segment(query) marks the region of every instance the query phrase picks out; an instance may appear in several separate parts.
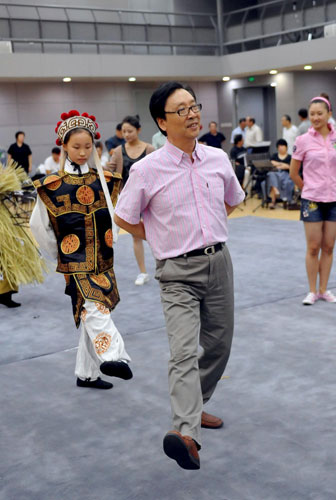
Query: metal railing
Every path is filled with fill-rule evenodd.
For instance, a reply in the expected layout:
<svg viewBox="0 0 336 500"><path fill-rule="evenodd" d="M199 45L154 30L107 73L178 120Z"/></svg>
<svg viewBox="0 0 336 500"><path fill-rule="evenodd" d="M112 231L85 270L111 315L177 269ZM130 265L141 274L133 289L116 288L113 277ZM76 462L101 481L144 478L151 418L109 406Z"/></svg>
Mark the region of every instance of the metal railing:
<svg viewBox="0 0 336 500"><path fill-rule="evenodd" d="M336 21L329 11L330 5L336 5L336 0L299 0L295 2L287 0L270 0L245 8L224 12L222 22L218 23L222 11L208 13L204 12L173 12L120 9L111 9L99 7L66 6L53 4L37 5L14 2L0 2L1 41L10 41L14 52L26 51L37 52L78 52L79 48L97 53L120 53L217 55L244 51L322 37L324 26ZM318 22L307 22L308 13L314 13L314 4L322 15ZM23 22L31 30L31 34L20 36L18 26ZM52 23L54 27L54 36L47 35ZM268 25L273 19L273 28L270 32ZM293 17L295 26L288 27ZM86 29L89 34L82 36Z"/></svg>

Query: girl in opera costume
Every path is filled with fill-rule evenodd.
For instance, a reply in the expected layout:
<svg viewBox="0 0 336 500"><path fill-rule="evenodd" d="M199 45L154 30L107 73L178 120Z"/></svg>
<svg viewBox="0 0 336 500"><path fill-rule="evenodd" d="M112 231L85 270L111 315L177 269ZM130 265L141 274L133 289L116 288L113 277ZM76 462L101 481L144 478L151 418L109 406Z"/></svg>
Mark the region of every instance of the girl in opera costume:
<svg viewBox="0 0 336 500"><path fill-rule="evenodd" d="M74 318L77 328L82 322L75 372L77 379L77 386L104 389L112 389L112 384L101 379L100 374L122 378L126 380L133 377L129 365L130 358L125 349L124 341L109 315L120 300L113 268L113 243L117 238L117 231L113 221L113 214L119 191L121 175L103 171L93 141L100 138L95 117L86 113L80 114L76 109L62 114L55 130L58 136L56 144L62 147L59 172L35 181L38 194L37 202L30 221L31 229L42 250L57 258L57 272L64 274L66 283L65 293L71 297ZM89 168L88 161L92 154L97 170Z"/></svg>
<svg viewBox="0 0 336 500"><path fill-rule="evenodd" d="M22 204L23 194L22 187L31 183L24 169L13 162L5 167L0 164L0 304L10 308L19 307L21 304L12 300L12 294L17 292L20 285L34 283L43 283L43 271L47 270L46 266L29 234L27 216L30 212L29 205L25 206Z"/></svg>

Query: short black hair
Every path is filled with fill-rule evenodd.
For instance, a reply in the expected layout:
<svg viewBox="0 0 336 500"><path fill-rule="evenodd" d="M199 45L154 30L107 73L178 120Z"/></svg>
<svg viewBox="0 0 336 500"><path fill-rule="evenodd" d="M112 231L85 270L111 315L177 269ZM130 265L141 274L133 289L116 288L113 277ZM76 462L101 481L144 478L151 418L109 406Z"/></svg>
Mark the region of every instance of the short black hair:
<svg viewBox="0 0 336 500"><path fill-rule="evenodd" d="M188 85L175 81L170 81L160 85L154 92L151 97L149 105L150 112L153 119L160 130L165 137L168 134L158 126L157 119L160 118L164 119L166 115L165 114L165 107L167 99L173 94L176 90L183 89L187 91L193 96L196 102L196 97L194 92L192 88Z"/></svg>
<svg viewBox="0 0 336 500"><path fill-rule="evenodd" d="M122 121L122 125L126 123L127 123L134 127L138 130L141 128L140 119L139 115L134 115L136 116L127 115Z"/></svg>
<svg viewBox="0 0 336 500"><path fill-rule="evenodd" d="M239 121L239 123L245 122L246 120L246 118L240 118Z"/></svg>
<svg viewBox="0 0 336 500"><path fill-rule="evenodd" d="M16 140L20 134L23 134L25 137L25 132L21 131L17 131L15 135Z"/></svg>
<svg viewBox="0 0 336 500"><path fill-rule="evenodd" d="M121 131L122 127L122 123L118 123L116 127L116 130Z"/></svg>
<svg viewBox="0 0 336 500"><path fill-rule="evenodd" d="M276 143L276 148L278 148L278 146L282 145L288 147L288 144L286 140L281 138L282 139L279 139Z"/></svg>
<svg viewBox="0 0 336 500"><path fill-rule="evenodd" d="M54 147L51 151L52 154L57 154L57 155L61 154L61 149L58 147Z"/></svg>
<svg viewBox="0 0 336 500"><path fill-rule="evenodd" d="M256 118L250 117L250 120L254 125L256 121L255 119Z"/></svg>
<svg viewBox="0 0 336 500"><path fill-rule="evenodd" d="M101 148L103 151L103 143L100 141L96 141L95 143L95 147L97 148Z"/></svg>
<svg viewBox="0 0 336 500"><path fill-rule="evenodd" d="M298 114L301 118L306 119L308 116L308 112L306 108L301 108L300 110L299 108Z"/></svg>
<svg viewBox="0 0 336 500"><path fill-rule="evenodd" d="M218 125L216 121L210 121L208 126L210 127L211 124L215 124L217 128Z"/></svg>
<svg viewBox="0 0 336 500"><path fill-rule="evenodd" d="M242 134L238 134L234 136L234 145L237 145L239 141L240 142L242 139L243 141L243 136Z"/></svg>
<svg viewBox="0 0 336 500"><path fill-rule="evenodd" d="M290 123L292 121L290 116L288 114L284 114L283 117L287 118L285 119L288 120Z"/></svg>

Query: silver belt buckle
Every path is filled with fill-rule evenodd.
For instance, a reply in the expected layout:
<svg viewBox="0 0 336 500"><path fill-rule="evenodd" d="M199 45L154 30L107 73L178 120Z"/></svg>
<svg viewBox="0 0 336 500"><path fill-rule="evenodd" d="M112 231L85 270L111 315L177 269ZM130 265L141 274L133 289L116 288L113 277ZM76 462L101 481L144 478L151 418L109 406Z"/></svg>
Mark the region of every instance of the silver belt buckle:
<svg viewBox="0 0 336 500"><path fill-rule="evenodd" d="M207 255L213 255L215 252L215 246L213 245L208 247L207 246L204 250L204 253Z"/></svg>

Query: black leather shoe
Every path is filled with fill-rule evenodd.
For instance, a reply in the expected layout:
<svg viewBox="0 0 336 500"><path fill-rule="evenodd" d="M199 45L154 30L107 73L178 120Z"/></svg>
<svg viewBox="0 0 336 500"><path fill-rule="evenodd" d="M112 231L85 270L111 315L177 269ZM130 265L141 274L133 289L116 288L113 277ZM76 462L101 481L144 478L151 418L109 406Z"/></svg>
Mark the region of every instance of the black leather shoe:
<svg viewBox="0 0 336 500"><path fill-rule="evenodd" d="M133 376L132 372L127 363L122 361L105 361L107 362L103 362L100 366L100 371L106 375L111 376L117 377L122 379L127 380L131 379Z"/></svg>
<svg viewBox="0 0 336 500"><path fill-rule="evenodd" d="M13 301L11 297L13 292L6 292L8 293L0 294L0 304L2 304L9 308L15 308L21 306L21 304L14 301Z"/></svg>
<svg viewBox="0 0 336 500"><path fill-rule="evenodd" d="M98 377L96 380L92 381L89 379L84 380L84 381L79 378L77 378L77 386L80 387L85 387L92 388L101 389L105 390L113 388L113 384L105 381Z"/></svg>

